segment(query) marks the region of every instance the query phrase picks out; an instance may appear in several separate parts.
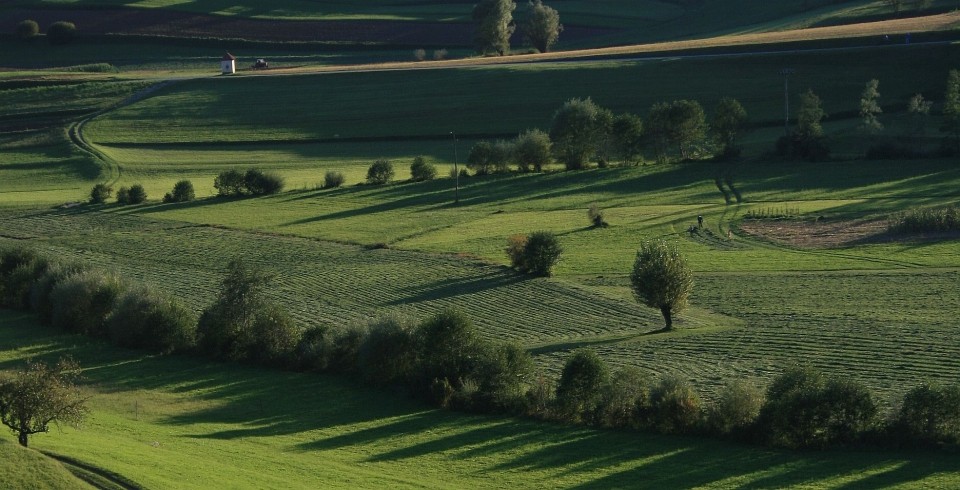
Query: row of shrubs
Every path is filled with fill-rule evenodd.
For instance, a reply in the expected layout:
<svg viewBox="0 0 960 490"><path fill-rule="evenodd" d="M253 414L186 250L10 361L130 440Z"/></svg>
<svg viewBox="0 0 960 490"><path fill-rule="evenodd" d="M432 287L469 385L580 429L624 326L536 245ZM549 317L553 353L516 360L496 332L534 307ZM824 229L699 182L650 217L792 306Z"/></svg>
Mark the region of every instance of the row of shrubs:
<svg viewBox="0 0 960 490"><path fill-rule="evenodd" d="M960 231L960 207L955 205L945 207L935 208L920 208L908 210L894 215L889 226L891 231L901 233L936 233Z"/></svg>
<svg viewBox="0 0 960 490"><path fill-rule="evenodd" d="M53 23L47 28L46 35L47 39L50 44L59 45L66 44L73 40L77 33L77 29L75 23L64 21L58 21ZM31 41L37 38L40 32L40 27L38 23L31 19L21 21L17 24L14 33L17 38L24 41Z"/></svg>
<svg viewBox="0 0 960 490"><path fill-rule="evenodd" d="M557 382L537 370L529 353L517 344L486 341L464 313L446 309L420 322L391 315L366 324L298 329L289 314L265 295L272 277L239 260L231 262L217 298L199 317L168 296L142 286L130 286L117 275L76 264L52 261L28 249L14 248L0 251L0 299L3 307L34 310L42 322L73 332L106 338L117 344L163 353L180 352L296 370L348 374L374 386L404 386L412 395L442 407L472 411L504 413L610 428L628 428L666 433L707 434L784 447L811 448L861 444L888 446L956 446L960 441L960 387L923 384L907 392L895 413L884 419L869 389L848 378L830 377L809 368L790 368L764 390L738 380L722 389L714 402L706 402L686 380L669 376L653 382L636 367L613 371L591 350L575 351L568 359Z"/></svg>
<svg viewBox="0 0 960 490"><path fill-rule="evenodd" d="M123 186L117 191L116 198L116 202L121 205L136 204L140 204L146 202L148 198L147 194L144 188L141 184L134 184L129 187ZM195 192L192 182L188 180L181 180L175 184L171 192L166 193L163 198L163 203L171 203L191 201L195 199ZM113 193L113 188L104 183L98 183L91 189L89 202L93 204L102 204L106 203Z"/></svg>
<svg viewBox="0 0 960 490"><path fill-rule="evenodd" d="M255 168L251 168L244 172L234 169L224 171L219 173L215 179L214 186L217 190L218 196L229 197L268 195L279 193L284 188L284 181L282 177L273 173L265 172Z"/></svg>

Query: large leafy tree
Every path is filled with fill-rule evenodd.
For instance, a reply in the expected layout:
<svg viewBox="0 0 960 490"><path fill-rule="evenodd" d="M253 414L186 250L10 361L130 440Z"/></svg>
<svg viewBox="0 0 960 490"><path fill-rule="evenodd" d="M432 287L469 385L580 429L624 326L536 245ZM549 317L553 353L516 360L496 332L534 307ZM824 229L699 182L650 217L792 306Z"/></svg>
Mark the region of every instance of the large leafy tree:
<svg viewBox="0 0 960 490"><path fill-rule="evenodd" d="M742 132L747 119L747 114L745 110L738 100L728 97L723 97L718 103L714 111L713 117L710 124L710 128L717 143L720 145L722 154L729 154L737 149L737 139Z"/></svg>
<svg viewBox="0 0 960 490"><path fill-rule="evenodd" d="M555 114L550 132L550 138L553 143L553 150L559 161L563 163L568 170L583 169L592 156L596 155L610 130L613 118L612 114L609 110L599 107L590 98L580 99L569 99Z"/></svg>
<svg viewBox="0 0 960 490"><path fill-rule="evenodd" d="M510 38L515 30L516 26L513 20L513 12L516 6L513 0L482 0L473 8L472 17L477 24L475 34L476 50L482 54L494 52L502 56L509 52L510 46Z"/></svg>
<svg viewBox="0 0 960 490"><path fill-rule="evenodd" d="M675 146L683 159L692 157L697 144L705 138L707 127L705 113L699 102L690 100L678 100L670 103L658 103L653 106L647 121L647 129L657 144L658 159L665 160L668 147Z"/></svg>
<svg viewBox="0 0 960 490"><path fill-rule="evenodd" d="M560 34L563 30L563 26L560 22L559 13L554 9L542 3L542 0L532 0L529 4L529 12L527 20L524 26L524 33L527 40L538 50L542 53L548 52L550 48L558 39Z"/></svg>
<svg viewBox="0 0 960 490"><path fill-rule="evenodd" d="M678 249L661 240L643 241L636 256L634 267L630 277L633 292L636 300L648 306L659 309L664 317L665 325L663 330L668 331L673 328L672 318L674 314L682 311L686 306L693 287L693 272Z"/></svg>
<svg viewBox="0 0 960 490"><path fill-rule="evenodd" d="M86 399L74 383L77 375L78 367L75 363L67 359L61 359L56 365L48 366L42 362L29 362L19 370L0 376L0 421L18 435L18 443L27 448L29 435L48 432L51 423L66 423L77 426L83 420L87 412L85 405Z"/></svg>

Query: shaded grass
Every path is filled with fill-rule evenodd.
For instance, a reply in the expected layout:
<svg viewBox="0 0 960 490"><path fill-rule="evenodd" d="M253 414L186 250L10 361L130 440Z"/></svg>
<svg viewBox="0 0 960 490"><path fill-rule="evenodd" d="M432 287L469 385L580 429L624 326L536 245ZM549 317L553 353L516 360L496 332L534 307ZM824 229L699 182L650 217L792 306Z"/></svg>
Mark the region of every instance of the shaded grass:
<svg viewBox="0 0 960 490"><path fill-rule="evenodd" d="M36 436L33 445L94 465L148 487L204 488L209 486L364 487L549 487L611 488L653 485L662 488L785 487L830 488L853 486L867 488L953 485L960 469L951 455L856 452L797 453L755 448L701 439L589 430L504 418L472 416L426 409L417 404L389 395L352 387L341 379L315 375L289 374L175 357L149 357L79 338L54 334L15 314L0 311L0 369L16 365L27 356L53 358L68 351L84 366L93 412L83 430ZM14 472L5 459L0 468Z"/></svg>

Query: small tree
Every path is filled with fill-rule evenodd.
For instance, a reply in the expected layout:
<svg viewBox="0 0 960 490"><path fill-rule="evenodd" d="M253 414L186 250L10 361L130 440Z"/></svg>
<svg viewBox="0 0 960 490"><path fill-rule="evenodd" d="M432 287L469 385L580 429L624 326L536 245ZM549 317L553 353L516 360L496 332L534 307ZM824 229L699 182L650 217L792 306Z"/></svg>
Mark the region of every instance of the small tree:
<svg viewBox="0 0 960 490"><path fill-rule="evenodd" d="M714 114L710 124L710 128L717 143L720 147L720 154L726 156L733 156L740 153L737 144L737 140L742 131L747 118L747 114L740 102L735 99L728 97L723 97L718 103L714 111Z"/></svg>
<svg viewBox="0 0 960 490"><path fill-rule="evenodd" d="M943 386L925 383L912 389L905 394L893 427L902 431L902 436L911 442L927 445L960 444L960 386Z"/></svg>
<svg viewBox="0 0 960 490"><path fill-rule="evenodd" d="M665 433L684 433L692 431L700 424L702 417L702 403L700 398L689 382L678 377L668 375L650 390L650 409L655 429Z"/></svg>
<svg viewBox="0 0 960 490"><path fill-rule="evenodd" d="M121 186L118 190L116 194L116 202L121 205L126 205L130 203L130 192L129 188L125 186Z"/></svg>
<svg viewBox="0 0 960 490"><path fill-rule="evenodd" d="M530 234L524 246L524 257L523 261L524 265L529 272L534 275L548 277L552 274L552 268L559 260L562 254L562 248L554 234L544 231L539 231Z"/></svg>
<svg viewBox="0 0 960 490"><path fill-rule="evenodd" d="M393 178L395 174L392 163L385 159L377 159L368 169L366 179L368 183L376 185L381 185L389 183Z"/></svg>
<svg viewBox="0 0 960 490"><path fill-rule="evenodd" d="M883 113L878 101L880 94L878 88L879 84L878 80L874 79L867 83L861 96L859 113L861 120L861 129L868 134L874 134L882 130L884 126L879 119L879 114Z"/></svg>
<svg viewBox="0 0 960 490"><path fill-rule="evenodd" d="M543 4L541 0L533 0L529 2L529 9L528 18L524 26L524 33L527 40L538 50L542 53L548 52L551 46L556 43L560 34L563 30L563 26L560 22L559 14L555 9Z"/></svg>
<svg viewBox="0 0 960 490"><path fill-rule="evenodd" d="M273 173L264 172L258 169L248 169L244 176L243 186L246 192L253 195L270 195L278 193L284 188L284 182L283 178Z"/></svg>
<svg viewBox="0 0 960 490"><path fill-rule="evenodd" d="M490 156L490 162L494 170L498 173L505 173L510 171L510 164L514 156L514 150L513 141L497 140L492 146Z"/></svg>
<svg viewBox="0 0 960 490"><path fill-rule="evenodd" d="M410 168L411 176L411 180L417 182L433 180L437 176L437 171L435 166L427 162L423 156L416 156L413 161Z"/></svg>
<svg viewBox="0 0 960 490"><path fill-rule="evenodd" d="M633 114L625 113L617 116L613 119L611 130L611 137L614 154L624 163L634 163L638 161L642 155L643 143L643 123L641 118Z"/></svg>
<svg viewBox="0 0 960 490"><path fill-rule="evenodd" d="M565 363L556 391L556 397L558 410L565 418L575 421L586 415L588 416L595 412L602 400L604 388L609 383L609 369L599 356L592 350L583 349L575 352Z"/></svg>
<svg viewBox="0 0 960 490"><path fill-rule="evenodd" d="M526 131L517 137L513 146L514 152L514 157L519 167L520 171L527 172L532 168L534 172L541 172L545 166L550 163L551 151L551 143L549 135L543 131L538 129L535 129Z"/></svg>
<svg viewBox="0 0 960 490"><path fill-rule="evenodd" d="M217 300L202 312L197 329L197 343L204 351L217 357L237 360L247 358L250 354L248 350L258 313L265 310L269 303L266 298L266 289L272 278L260 269L249 265L241 259L234 259L228 265L228 272L221 284L221 289Z"/></svg>
<svg viewBox="0 0 960 490"><path fill-rule="evenodd" d="M513 21L512 14L516 7L514 0L482 0L473 7L472 18L477 24L475 32L475 41L477 52L483 54L494 52L502 56L509 52L510 46L510 38L516 27Z"/></svg>
<svg viewBox="0 0 960 490"><path fill-rule="evenodd" d="M39 26L37 22L33 20L28 19L20 22L16 25L15 36L21 40L33 40L39 33Z"/></svg>
<svg viewBox="0 0 960 490"><path fill-rule="evenodd" d="M426 52L423 48L419 48L415 50L414 51L413 56L416 61L424 61L426 57Z"/></svg>
<svg viewBox="0 0 960 490"><path fill-rule="evenodd" d="M186 202L191 201L195 199L195 191L192 182L188 180L180 180L174 186L172 192L165 194L163 202L167 203Z"/></svg>
<svg viewBox="0 0 960 490"><path fill-rule="evenodd" d="M526 235L518 234L508 237L505 251L510 260L512 267L520 271L525 272L527 268L525 261L525 249L528 238Z"/></svg>
<svg viewBox="0 0 960 490"><path fill-rule="evenodd" d="M494 168L494 152L495 154L494 144L487 141L481 141L474 144L469 153L467 160L467 165L477 176L486 175L492 172Z"/></svg>
<svg viewBox="0 0 960 490"><path fill-rule="evenodd" d="M587 216L592 226L598 228L606 227L609 225L605 220L604 212L597 203L592 203L589 207L587 212Z"/></svg>
<svg viewBox="0 0 960 490"><path fill-rule="evenodd" d="M97 183L92 189L90 195L90 204L104 204L109 199L112 194L112 188L106 184L102 183Z"/></svg>
<svg viewBox="0 0 960 490"><path fill-rule="evenodd" d="M723 388L710 410L708 421L712 430L719 434L734 434L748 430L757 420L764 401L764 396L762 391L754 385L741 381L735 381Z"/></svg>
<svg viewBox="0 0 960 490"><path fill-rule="evenodd" d="M949 72L943 108L943 122L941 130L949 135L954 140L954 151L960 153L960 70L954 69Z"/></svg>
<svg viewBox="0 0 960 490"><path fill-rule="evenodd" d="M670 246L662 240L641 242L630 278L634 295L638 301L661 311L665 321L664 332L673 329L672 315L681 312L686 305L693 286L693 274L686 261L677 248Z"/></svg>
<svg viewBox="0 0 960 490"><path fill-rule="evenodd" d="M73 22L59 21L51 24L47 31L47 38L50 44L57 45L64 45L69 43L76 37L77 29Z"/></svg>
<svg viewBox="0 0 960 490"><path fill-rule="evenodd" d="M827 116L822 107L821 99L810 88L801 95L797 124L797 131L800 137L806 139L818 138L823 136L822 120Z"/></svg>
<svg viewBox="0 0 960 490"><path fill-rule="evenodd" d="M0 377L0 421L15 433L21 446L27 447L29 435L48 432L50 424L65 423L78 426L87 414L86 399L75 384L78 376L78 365L69 359L61 359L56 365L49 367L41 361L29 362L22 368L11 373L6 373Z"/></svg>
<svg viewBox="0 0 960 490"><path fill-rule="evenodd" d="M598 106L588 97L587 99L570 99L555 113L550 132L550 138L553 143L553 150L559 160L566 166L567 170L583 169L589 160L596 155L602 143L609 132L613 117L611 112Z"/></svg>

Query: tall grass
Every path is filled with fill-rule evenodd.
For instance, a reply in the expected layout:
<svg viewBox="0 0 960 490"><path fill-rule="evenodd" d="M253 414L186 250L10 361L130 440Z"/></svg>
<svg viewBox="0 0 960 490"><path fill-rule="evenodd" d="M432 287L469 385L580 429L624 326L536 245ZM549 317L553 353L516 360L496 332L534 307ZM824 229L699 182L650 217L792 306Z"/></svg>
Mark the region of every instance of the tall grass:
<svg viewBox="0 0 960 490"><path fill-rule="evenodd" d="M945 207L931 208L917 208L897 213L892 217L889 227L890 231L897 233L939 233L960 231L960 207L955 205Z"/></svg>

